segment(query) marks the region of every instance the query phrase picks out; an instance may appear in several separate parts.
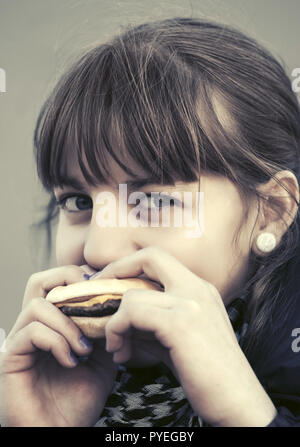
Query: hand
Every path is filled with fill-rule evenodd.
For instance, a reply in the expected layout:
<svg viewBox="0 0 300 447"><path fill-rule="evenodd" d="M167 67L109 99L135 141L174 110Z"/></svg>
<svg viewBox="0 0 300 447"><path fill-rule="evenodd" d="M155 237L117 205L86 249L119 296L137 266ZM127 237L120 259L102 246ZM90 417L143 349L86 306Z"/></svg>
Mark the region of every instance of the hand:
<svg viewBox="0 0 300 447"><path fill-rule="evenodd" d="M118 367L113 363L111 354L105 351L103 341L95 342L94 346L84 347L81 330L55 306L44 299L48 291L54 287L84 280L83 274L92 272L85 266L64 266L33 274L27 284L24 297L23 309L6 340L6 352L1 354L0 361L0 413L2 417L1 423L7 426L89 426L94 425L101 413L113 385ZM88 361L75 364L76 357L89 355Z"/></svg>
<svg viewBox="0 0 300 447"><path fill-rule="evenodd" d="M208 422L214 425L265 425L271 421L275 414L275 408L256 377L239 346L220 294L213 285L194 274L172 256L157 247L148 247L116 261L104 268L97 278L114 278L135 277L144 273L151 279L163 285L164 291L154 291L131 289L124 294L119 310L112 316L106 327L107 351L113 353L115 362L127 362L131 357L133 349L131 335L133 330L151 333L160 344L163 357L176 374L195 412ZM135 335L134 343L139 346L139 339ZM153 346L153 342L149 343L149 351ZM143 350L148 342L143 341Z"/></svg>

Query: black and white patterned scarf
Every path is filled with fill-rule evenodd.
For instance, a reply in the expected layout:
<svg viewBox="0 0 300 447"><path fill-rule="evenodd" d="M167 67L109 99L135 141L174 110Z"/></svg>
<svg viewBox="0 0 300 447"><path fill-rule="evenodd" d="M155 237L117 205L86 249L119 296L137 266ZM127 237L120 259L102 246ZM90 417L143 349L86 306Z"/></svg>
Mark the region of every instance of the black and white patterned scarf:
<svg viewBox="0 0 300 447"><path fill-rule="evenodd" d="M207 425L194 411L190 405L181 386L169 369L161 363L153 367L147 368L130 368L120 365L113 390L108 399L100 418L94 426L101 427L199 427ZM244 315L248 299L248 292L233 301L226 309L239 343L247 331L247 324L244 320Z"/></svg>

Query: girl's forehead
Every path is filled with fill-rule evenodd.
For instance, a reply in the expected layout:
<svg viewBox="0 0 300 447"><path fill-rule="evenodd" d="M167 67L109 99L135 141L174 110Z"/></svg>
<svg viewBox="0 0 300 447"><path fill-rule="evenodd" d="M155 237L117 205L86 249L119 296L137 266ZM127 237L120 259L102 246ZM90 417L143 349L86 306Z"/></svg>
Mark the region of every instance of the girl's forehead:
<svg viewBox="0 0 300 447"><path fill-rule="evenodd" d="M194 189L199 184L198 181L182 181L179 177L172 182L164 183L159 182L157 178L138 165L134 161L130 161L129 168L134 171L134 176L131 176L123 170L121 166L109 155L107 168L110 174L110 177L104 180L103 178L99 179L98 186L106 185L115 189L118 190L120 184L127 184L129 189L132 191L137 191L141 188L152 185L159 185L163 190L170 187L175 188L180 191L189 191ZM86 179L77 161L74 157L68 160L64 172L63 181L60 186L63 187L72 187L78 190L88 190L90 186L88 179ZM201 177L203 182L207 175L205 172ZM86 169L89 171L86 159L84 163ZM97 186L97 182L92 186Z"/></svg>
<svg viewBox="0 0 300 447"><path fill-rule="evenodd" d="M106 161L106 168L110 175L109 178L105 178L105 183L113 187L118 187L119 184L129 182L130 180L143 179L147 180L150 183L153 179L149 173L131 159L127 158L121 162L130 168L130 170L134 172L134 177L125 172L119 164L114 160L112 156L108 155ZM88 186L88 182L83 173L78 162L75 156L67 160L65 172L65 176L66 183L72 183L68 181L71 179L76 180L78 184L84 185ZM83 161L85 168L88 172L90 171L88 165L87 161L85 157L83 157ZM99 180L99 184L104 184L103 178Z"/></svg>

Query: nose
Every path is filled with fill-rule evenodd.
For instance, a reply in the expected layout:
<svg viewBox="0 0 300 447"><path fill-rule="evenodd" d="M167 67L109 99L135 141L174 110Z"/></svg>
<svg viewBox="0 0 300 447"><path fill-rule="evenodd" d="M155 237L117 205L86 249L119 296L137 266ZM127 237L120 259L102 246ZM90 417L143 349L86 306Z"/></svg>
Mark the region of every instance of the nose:
<svg viewBox="0 0 300 447"><path fill-rule="evenodd" d="M121 257L131 254L140 249L141 247L134 239L134 233L131 228L113 227L99 227L94 221L90 226L85 241L83 253L84 259L86 263L96 270L102 270L105 266Z"/></svg>

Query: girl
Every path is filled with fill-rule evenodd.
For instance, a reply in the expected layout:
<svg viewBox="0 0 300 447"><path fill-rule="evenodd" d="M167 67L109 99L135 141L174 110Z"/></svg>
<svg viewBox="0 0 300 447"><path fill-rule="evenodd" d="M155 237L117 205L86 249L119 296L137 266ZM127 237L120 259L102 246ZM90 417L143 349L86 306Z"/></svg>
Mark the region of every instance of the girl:
<svg viewBox="0 0 300 447"><path fill-rule="evenodd" d="M6 351L1 358L1 402L2 424L10 426L261 426L300 425L300 359L297 336L300 332L299 295L299 187L300 111L288 78L279 62L253 40L227 26L192 18L174 18L130 28L106 43L94 47L80 58L63 77L43 107L34 133L38 174L50 197L46 224L59 214L56 242L57 267L31 275L26 288L23 308L7 339ZM134 277L143 275L161 284L161 291L149 292L132 289L125 293L120 308L106 326L106 342L87 340L73 322L44 298L53 287L87 279ZM120 184L143 193L139 210L162 209L168 203L173 220L170 225L153 225L142 216L139 225L99 225L99 193L111 193L120 202L117 193ZM183 201L170 199L173 193L202 192L204 227L200 237L189 237L187 223L176 227L174 220L176 209L183 207ZM154 201L151 192L160 192L160 201Z"/></svg>

